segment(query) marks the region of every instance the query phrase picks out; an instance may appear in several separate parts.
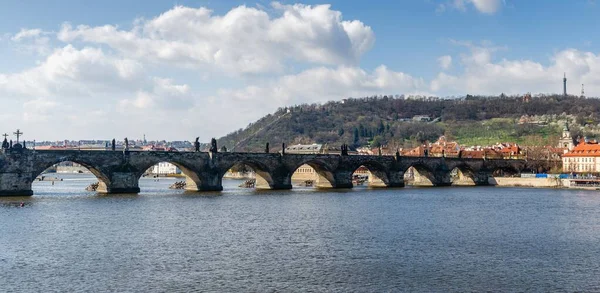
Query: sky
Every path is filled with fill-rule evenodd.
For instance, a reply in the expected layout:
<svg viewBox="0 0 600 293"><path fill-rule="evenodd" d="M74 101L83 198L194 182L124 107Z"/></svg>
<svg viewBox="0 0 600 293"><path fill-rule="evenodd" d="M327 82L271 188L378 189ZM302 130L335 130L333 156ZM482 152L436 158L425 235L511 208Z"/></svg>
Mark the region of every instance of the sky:
<svg viewBox="0 0 600 293"><path fill-rule="evenodd" d="M0 7L0 132L12 133L19 127L27 140L142 138L144 134L150 140L193 140L198 135L203 142L239 129L281 107L377 95L431 95L445 97L459 97L468 94L488 95L562 92L562 77L567 74L569 94L579 95L584 83L586 97L600 97L600 42L596 36L600 6L595 0L423 0L389 1L331 0L326 2L258 1L157 1L3 0Z"/></svg>

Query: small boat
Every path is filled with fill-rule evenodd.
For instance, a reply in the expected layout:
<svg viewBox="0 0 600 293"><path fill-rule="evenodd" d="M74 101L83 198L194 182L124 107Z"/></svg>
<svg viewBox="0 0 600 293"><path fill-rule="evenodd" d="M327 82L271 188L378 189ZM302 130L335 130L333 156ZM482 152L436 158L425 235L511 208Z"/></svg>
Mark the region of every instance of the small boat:
<svg viewBox="0 0 600 293"><path fill-rule="evenodd" d="M239 185L239 187L246 188L254 188L256 184L256 179L248 179L243 183Z"/></svg>

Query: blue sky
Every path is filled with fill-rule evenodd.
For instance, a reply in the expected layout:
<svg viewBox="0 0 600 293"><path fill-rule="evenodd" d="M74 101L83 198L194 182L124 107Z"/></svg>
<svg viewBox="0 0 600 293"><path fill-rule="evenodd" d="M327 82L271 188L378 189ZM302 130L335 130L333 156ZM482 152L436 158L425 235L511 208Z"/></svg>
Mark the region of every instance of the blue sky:
<svg viewBox="0 0 600 293"><path fill-rule="evenodd" d="M17 120L21 123L13 127L30 128L29 133L41 139L88 138L90 128L102 128L99 137L150 135L170 139L200 136L204 140L223 135L283 106L378 94L458 96L469 94L511 94L560 92L562 72L568 72L570 94L578 94L582 83L586 83L586 94L599 96L600 67L599 44L595 37L600 5L592 0L555 1L476 0L370 1L278 1L74 1L9 1L0 3L0 99L16 111L0 116L1 125ZM48 125L60 125L66 131L55 134Z"/></svg>

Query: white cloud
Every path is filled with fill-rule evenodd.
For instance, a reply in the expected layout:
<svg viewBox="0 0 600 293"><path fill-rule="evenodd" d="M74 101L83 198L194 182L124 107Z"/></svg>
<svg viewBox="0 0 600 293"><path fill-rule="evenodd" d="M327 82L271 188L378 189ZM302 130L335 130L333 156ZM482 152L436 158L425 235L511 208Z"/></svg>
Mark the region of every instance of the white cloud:
<svg viewBox="0 0 600 293"><path fill-rule="evenodd" d="M40 55L47 55L50 51L50 40L49 36L51 33L42 31L41 29L22 29L17 33L9 38L15 44L17 44L17 49L22 52L31 52L36 53Z"/></svg>
<svg viewBox="0 0 600 293"><path fill-rule="evenodd" d="M449 8L452 8L463 12L467 10L467 5L469 4L473 6L478 12L486 14L494 14L499 11L502 5L503 0L450 0L443 3L438 4L436 8L436 13L441 13L445 11Z"/></svg>
<svg viewBox="0 0 600 293"><path fill-rule="evenodd" d="M430 82L430 91L442 94L481 94L496 95L501 93L512 94L522 94L527 92L538 93L560 93L562 89L562 80L563 72L566 72L568 80L568 90L570 94L579 94L581 83L586 84L586 92L597 95L600 90L600 55L589 52L585 52L574 49L567 49L556 53L548 60L550 65L544 65L540 62L529 60L514 60L502 59L494 61L493 54L497 51L493 48L472 46L469 54L461 55L461 64L465 67L461 75L450 75L442 72Z"/></svg>
<svg viewBox="0 0 600 293"><path fill-rule="evenodd" d="M68 24L64 24L57 37L66 43L77 39L89 43L105 44L129 57L151 62L166 62L184 67L199 68L214 68L230 73L256 73L281 72L292 61L331 65L350 65L357 64L360 56L372 47L375 38L371 28L356 20L344 21L341 13L330 9L330 5L283 5L276 2L271 5L280 16L272 17L264 10L242 6L234 8L223 16L215 15L208 9L177 6L155 18L148 20L138 20L132 30L122 30L112 25L93 27L81 25L74 28Z"/></svg>
<svg viewBox="0 0 600 293"><path fill-rule="evenodd" d="M230 89L224 89L211 99L210 107L225 109L236 109L236 118L247 122L243 123L233 120L231 116L225 121L219 121L219 123L227 124L230 130L236 129L245 124L256 119L257 114L262 115L269 113L280 107L305 103L319 103L351 97L355 98L380 94L415 93L427 87L426 82L419 78L415 78L406 73L393 71L382 65L370 72L364 70L358 67L349 67L341 66L335 69L324 67L320 67L309 69L298 74L284 76L261 85L253 85L234 90ZM197 107L205 107L209 105L202 104Z"/></svg>
<svg viewBox="0 0 600 293"><path fill-rule="evenodd" d="M152 87L146 90L140 90L135 93L135 98L131 99L127 98L119 101L116 110L122 113L128 113L131 111L141 111L141 113L165 111L186 109L194 106L193 95L190 91L189 85L185 84L174 84L172 79L160 78L156 77L152 79Z"/></svg>
<svg viewBox="0 0 600 293"><path fill-rule="evenodd" d="M55 111L58 105L56 101L50 99L44 98L37 98L23 103L23 121L31 123L49 123L51 119L55 114Z"/></svg>
<svg viewBox="0 0 600 293"><path fill-rule="evenodd" d="M34 38L38 37L43 34L42 30L40 29L21 29L20 32L19 32L12 37L11 40L16 41L20 41L25 39Z"/></svg>
<svg viewBox="0 0 600 293"><path fill-rule="evenodd" d="M8 74L0 74L0 93L13 96L37 97L44 96L57 96L68 97L72 96L83 97L91 97L100 92L118 92L129 89L136 84L137 80L142 78L141 64L136 61L108 56L101 49L87 47L80 50L70 45L56 49L38 66L18 73Z"/></svg>
<svg viewBox="0 0 600 293"><path fill-rule="evenodd" d="M502 0L469 0L475 7L479 12L490 14L494 14L495 13L500 9Z"/></svg>
<svg viewBox="0 0 600 293"><path fill-rule="evenodd" d="M444 70L446 70L450 68L452 64L452 57L449 55L446 55L439 57L437 60L440 67Z"/></svg>
<svg viewBox="0 0 600 293"><path fill-rule="evenodd" d="M335 69L323 67L313 68L294 75L286 75L263 86L250 86L242 90L230 91L224 91L221 95L231 95L238 101L248 101L260 103L277 101L277 106L283 106L291 104L322 102L344 98L351 96L359 97L369 95L396 92L412 92L424 86L425 82L421 79L415 78L405 73L392 71L383 65L370 72L357 67L339 67Z"/></svg>
<svg viewBox="0 0 600 293"><path fill-rule="evenodd" d="M600 54L572 49L557 52L546 60L503 59L501 55L507 48L494 46L489 42L474 43L450 40L451 44L458 45L465 53L439 56L440 73L428 80L407 73L404 69L393 70L383 65L368 71L360 67L360 58L374 45L374 34L368 26L357 20L344 21L340 12L332 10L329 5L283 5L276 2L269 11L261 8L236 7L223 15L216 15L208 9L177 6L152 19L135 21L132 29L122 29L114 25L96 26L64 26L56 36L66 44L50 49L36 66L16 72L0 72L0 96L6 109L16 109L0 116L2 124L13 125L16 121L29 137L35 139L138 137L145 133L150 137L170 139L184 139L199 136L206 141L213 136L218 137L241 127L280 107L304 103L315 103L381 94L435 94L443 96L473 94L520 94L528 92L560 92L562 88L562 73L567 72L569 93L579 93L581 83L585 83L588 94L597 96L600 91ZM5 38L12 46L19 46L37 38L55 36L38 29L20 31ZM471 5L485 13L495 6L478 7L476 3L464 0L451 2L467 10ZM215 70L233 74L215 76Z"/></svg>

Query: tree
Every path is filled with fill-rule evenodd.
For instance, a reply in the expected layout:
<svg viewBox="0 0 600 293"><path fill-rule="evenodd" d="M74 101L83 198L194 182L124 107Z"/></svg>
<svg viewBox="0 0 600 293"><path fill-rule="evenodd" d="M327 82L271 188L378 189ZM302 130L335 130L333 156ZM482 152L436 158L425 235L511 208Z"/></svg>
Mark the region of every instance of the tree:
<svg viewBox="0 0 600 293"><path fill-rule="evenodd" d="M371 144L372 147L379 147L383 145L384 141L384 139L380 136L375 136L372 141Z"/></svg>
<svg viewBox="0 0 600 293"><path fill-rule="evenodd" d="M379 122L379 124L377 128L377 134L381 134L385 131L385 127L381 119Z"/></svg>

